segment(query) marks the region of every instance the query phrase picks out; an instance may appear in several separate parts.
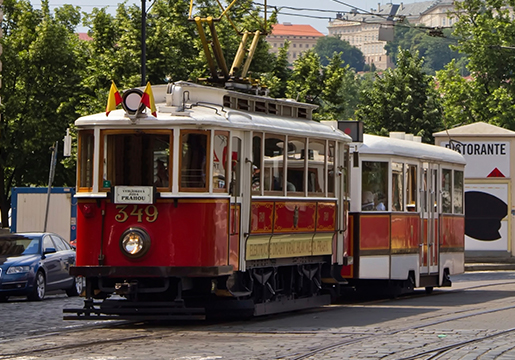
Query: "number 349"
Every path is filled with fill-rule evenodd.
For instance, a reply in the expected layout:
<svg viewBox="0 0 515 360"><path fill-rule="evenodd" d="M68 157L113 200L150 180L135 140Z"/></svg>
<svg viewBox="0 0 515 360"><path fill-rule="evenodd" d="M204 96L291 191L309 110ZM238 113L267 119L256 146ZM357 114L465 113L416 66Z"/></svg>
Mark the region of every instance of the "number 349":
<svg viewBox="0 0 515 360"><path fill-rule="evenodd" d="M151 223L157 220L158 215L158 211L155 205L150 205L143 208L137 205L133 205L131 211L129 212L128 205L119 205L115 207L118 209L118 213L115 217L115 220L122 223L128 220L129 216L137 216L137 222L142 223L144 215L146 221Z"/></svg>

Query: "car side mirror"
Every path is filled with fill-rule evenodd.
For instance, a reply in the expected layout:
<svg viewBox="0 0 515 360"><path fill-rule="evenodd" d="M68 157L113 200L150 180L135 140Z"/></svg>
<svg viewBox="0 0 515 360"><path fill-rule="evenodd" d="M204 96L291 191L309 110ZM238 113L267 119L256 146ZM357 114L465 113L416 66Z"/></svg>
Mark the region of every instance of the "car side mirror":
<svg viewBox="0 0 515 360"><path fill-rule="evenodd" d="M56 253L56 249L51 247L46 248L44 250L44 254L55 253Z"/></svg>

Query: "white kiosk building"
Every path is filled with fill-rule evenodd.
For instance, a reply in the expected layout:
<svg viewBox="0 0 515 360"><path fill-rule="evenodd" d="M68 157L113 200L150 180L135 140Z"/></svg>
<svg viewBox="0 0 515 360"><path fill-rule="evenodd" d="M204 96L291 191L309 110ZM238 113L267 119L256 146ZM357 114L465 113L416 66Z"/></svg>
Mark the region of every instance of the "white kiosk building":
<svg viewBox="0 0 515 360"><path fill-rule="evenodd" d="M512 257L515 253L515 236L513 222L515 215L515 196L512 190L515 177L515 166L511 166L511 159L515 159L515 132L513 131L482 122L475 123L439 132L434 134L436 145L453 148L464 156L467 162L465 169L465 252L467 257Z"/></svg>

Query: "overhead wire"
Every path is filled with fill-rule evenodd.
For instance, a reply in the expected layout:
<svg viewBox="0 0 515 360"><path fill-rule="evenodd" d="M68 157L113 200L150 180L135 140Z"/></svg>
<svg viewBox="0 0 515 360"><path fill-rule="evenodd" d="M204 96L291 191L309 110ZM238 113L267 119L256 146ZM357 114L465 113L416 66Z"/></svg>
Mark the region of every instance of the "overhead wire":
<svg viewBox="0 0 515 360"><path fill-rule="evenodd" d="M388 24L381 24L381 26L390 27L403 27L418 30L430 36L444 38L453 41L457 41L444 35L441 31L442 29L451 28L453 26L447 26L431 27L408 24L401 22L396 22L391 19L396 18L404 19L406 17L395 15L374 13L344 2L339 0L330 0L334 2L351 8L351 11L331 10L307 8L302 8L286 6L280 6L267 4L266 7L275 9L278 13L283 15L300 17L318 19L323 19L344 21L365 24L370 24L370 21L355 19L351 19L332 17L304 14L299 14L287 12L282 12L281 9L286 9L296 11L328 12L340 14L365 15L373 16L384 19L386 21L392 21ZM253 2L254 5L265 6L264 4L257 2ZM358 9L362 13L357 13ZM427 31L431 32L428 34Z"/></svg>

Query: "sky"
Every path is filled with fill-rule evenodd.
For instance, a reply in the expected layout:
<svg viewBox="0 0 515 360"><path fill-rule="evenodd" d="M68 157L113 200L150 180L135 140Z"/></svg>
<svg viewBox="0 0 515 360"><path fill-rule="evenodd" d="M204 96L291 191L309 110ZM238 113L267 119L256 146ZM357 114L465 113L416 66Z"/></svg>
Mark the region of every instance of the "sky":
<svg viewBox="0 0 515 360"><path fill-rule="evenodd" d="M328 35L327 27L329 18L334 19L337 12L350 12L352 8L356 8L361 12L377 9L378 3L383 4L391 3L391 0L386 1L382 0L277 0L267 0L268 6L274 6L280 9L278 18L280 23L289 22L293 24L309 24L322 33ZM112 9L113 15L120 0L49 0L51 8L61 6L64 4L71 4L76 6L80 6L82 10L89 13L95 7L101 8L106 6ZM395 3L408 3L419 2L423 0L405 0L401 1L392 1ZM41 4L40 0L31 0L34 8L40 8ZM136 4L141 7L141 0L127 0L128 4ZM81 28L77 31L82 32L88 29ZM263 0L254 0L258 3L263 3ZM151 3L153 1L147 1L147 8ZM281 8L282 7L296 8L295 9Z"/></svg>

